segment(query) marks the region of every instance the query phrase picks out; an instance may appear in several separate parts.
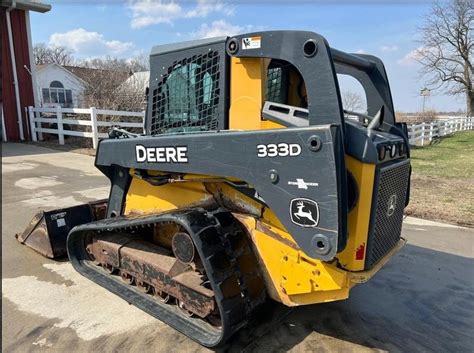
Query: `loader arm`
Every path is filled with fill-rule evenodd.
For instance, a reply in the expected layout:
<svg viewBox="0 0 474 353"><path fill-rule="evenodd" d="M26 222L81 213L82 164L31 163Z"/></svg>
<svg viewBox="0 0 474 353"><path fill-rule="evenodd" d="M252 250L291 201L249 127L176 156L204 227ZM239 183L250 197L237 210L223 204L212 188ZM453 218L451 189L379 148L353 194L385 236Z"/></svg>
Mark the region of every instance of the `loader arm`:
<svg viewBox="0 0 474 353"><path fill-rule="evenodd" d="M158 171L165 173L197 174L235 178L245 182L253 187L266 205L272 209L287 231L291 233L299 247L310 257L315 259L330 260L337 254L340 235L338 208L340 201L336 175L335 140L337 143L338 126L321 125L307 128L269 130L245 132L230 132L187 134L114 140L104 140L100 143L96 160L96 166L113 181L117 171L123 168L128 169ZM291 203L300 198L317 200L317 223L303 227L292 221ZM119 188L112 190L111 199L119 202L109 203L108 214L122 214L123 200L113 193L121 193ZM313 187L307 190L296 188L288 183L300 179L317 183L319 187ZM174 151L179 150L183 151L182 159L166 160L165 151Z"/></svg>

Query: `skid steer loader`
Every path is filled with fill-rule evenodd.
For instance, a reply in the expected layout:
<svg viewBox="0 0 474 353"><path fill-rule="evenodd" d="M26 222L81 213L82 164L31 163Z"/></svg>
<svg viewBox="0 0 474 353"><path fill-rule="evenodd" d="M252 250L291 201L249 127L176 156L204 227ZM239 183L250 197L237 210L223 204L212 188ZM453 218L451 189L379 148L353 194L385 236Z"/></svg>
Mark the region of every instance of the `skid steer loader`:
<svg viewBox="0 0 474 353"><path fill-rule="evenodd" d="M81 274L205 346L212 347L222 343L251 320L252 314L268 297L291 307L347 299L351 288L370 279L405 243L401 235L403 211L408 202L410 164L406 125L396 123L388 79L381 60L371 55L345 53L331 48L323 37L315 33L299 31L269 31L242 35L157 46L152 49L150 82L147 92L146 133L140 136L116 129L99 144L95 164L111 181L110 195L107 202L42 213L18 239L39 251L42 245L49 248L42 253L54 257L66 249L73 266ZM367 94L367 113L344 111L336 74L348 75L359 81Z"/></svg>

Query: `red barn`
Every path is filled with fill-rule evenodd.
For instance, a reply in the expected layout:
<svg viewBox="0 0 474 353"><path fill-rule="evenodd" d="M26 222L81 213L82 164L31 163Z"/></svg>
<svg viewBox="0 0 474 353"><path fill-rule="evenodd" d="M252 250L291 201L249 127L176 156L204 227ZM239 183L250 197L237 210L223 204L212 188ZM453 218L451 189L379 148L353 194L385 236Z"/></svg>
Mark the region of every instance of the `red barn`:
<svg viewBox="0 0 474 353"><path fill-rule="evenodd" d="M29 13L31 11L44 13L50 10L51 6L43 3L23 0L0 0L0 32L1 36L0 47L0 63L1 71L0 94L0 112L2 120L2 140L15 141L28 140L30 135L28 120L25 108L39 101L35 98L36 92L33 88L33 83L35 79L35 67L33 59Z"/></svg>

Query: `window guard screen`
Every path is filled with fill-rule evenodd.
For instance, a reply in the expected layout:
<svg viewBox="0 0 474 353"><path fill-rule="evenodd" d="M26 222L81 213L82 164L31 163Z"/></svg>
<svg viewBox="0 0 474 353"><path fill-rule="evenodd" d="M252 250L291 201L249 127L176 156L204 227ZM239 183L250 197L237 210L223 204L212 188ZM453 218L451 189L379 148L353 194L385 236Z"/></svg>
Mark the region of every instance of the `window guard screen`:
<svg viewBox="0 0 474 353"><path fill-rule="evenodd" d="M166 132L199 131L217 130L222 113L220 108L221 92L221 87L219 83L221 79L220 56L217 51L211 50L204 54L194 55L175 62L169 67L152 93L151 124L150 128L152 136Z"/></svg>

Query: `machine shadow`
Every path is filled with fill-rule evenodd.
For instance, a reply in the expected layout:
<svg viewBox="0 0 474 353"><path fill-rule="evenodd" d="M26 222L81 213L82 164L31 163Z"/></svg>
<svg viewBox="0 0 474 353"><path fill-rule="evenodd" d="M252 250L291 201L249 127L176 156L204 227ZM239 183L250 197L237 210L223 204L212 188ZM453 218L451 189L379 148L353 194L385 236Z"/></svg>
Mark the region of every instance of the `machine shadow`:
<svg viewBox="0 0 474 353"><path fill-rule="evenodd" d="M472 335L474 331L474 259L450 254L412 245L406 245L370 282L353 288L350 299L345 301L301 307L292 309L276 303L271 303L264 308L256 322L238 333L227 345L218 350L224 352L253 352L258 351L285 352L296 346L303 351L352 350L362 347L392 351L454 351L459 352L470 351L474 345L474 339Z"/></svg>

